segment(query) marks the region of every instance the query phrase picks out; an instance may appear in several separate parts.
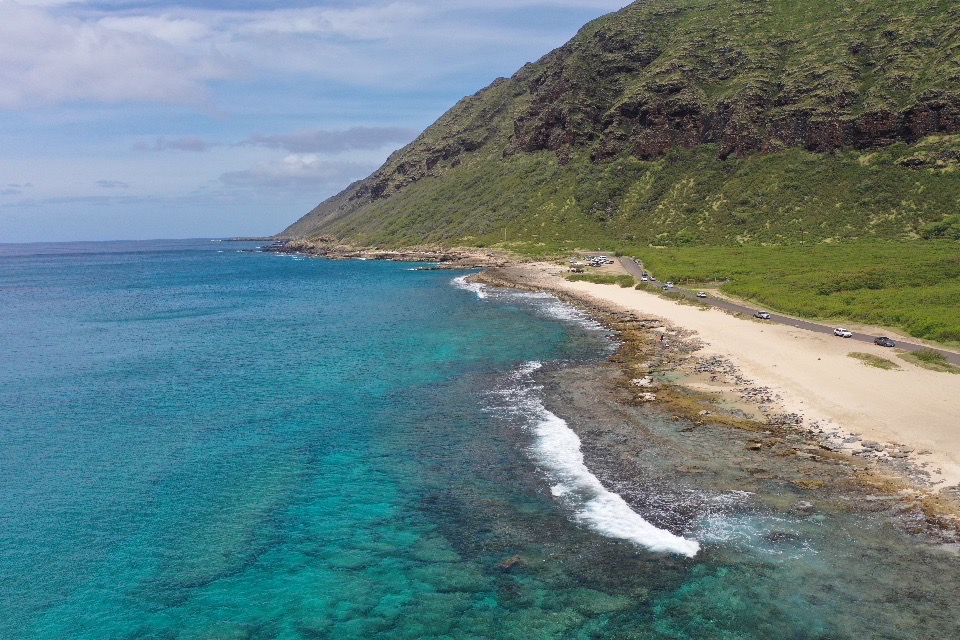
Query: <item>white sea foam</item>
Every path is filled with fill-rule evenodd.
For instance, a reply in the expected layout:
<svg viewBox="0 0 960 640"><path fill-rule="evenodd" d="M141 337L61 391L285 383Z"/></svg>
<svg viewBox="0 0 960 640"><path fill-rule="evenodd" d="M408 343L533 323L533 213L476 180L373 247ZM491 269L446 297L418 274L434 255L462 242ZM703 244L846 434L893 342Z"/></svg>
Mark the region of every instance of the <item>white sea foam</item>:
<svg viewBox="0 0 960 640"><path fill-rule="evenodd" d="M545 408L535 393L536 387L521 382L542 365L538 362L529 362L514 373L516 385L504 393L513 406L513 411L522 415L529 420L537 437L533 450L536 459L544 468L553 484L551 493L573 512L576 519L603 535L630 541L653 551L664 551L692 557L700 550L699 542L681 537L652 525L631 509L621 496L606 489L599 479L585 466L579 438L566 422Z"/></svg>
<svg viewBox="0 0 960 640"><path fill-rule="evenodd" d="M503 288L495 288L482 284L467 281L468 275L455 277L451 282L454 287L474 292L481 299L494 298L521 303L526 303L534 312L546 317L574 324L581 328L593 331L606 331L602 324L596 321L590 314L562 301L552 294L541 292L526 292Z"/></svg>
<svg viewBox="0 0 960 640"><path fill-rule="evenodd" d="M451 284L458 288L474 292L478 298L482 299L487 297L487 287L482 284L467 281L468 275L455 277L451 282Z"/></svg>
<svg viewBox="0 0 960 640"><path fill-rule="evenodd" d="M513 296L519 299L533 302L536 310L541 314L550 318L576 324L582 328L598 331L605 331L607 330L588 313L572 305L562 301L552 294L539 292L510 292Z"/></svg>

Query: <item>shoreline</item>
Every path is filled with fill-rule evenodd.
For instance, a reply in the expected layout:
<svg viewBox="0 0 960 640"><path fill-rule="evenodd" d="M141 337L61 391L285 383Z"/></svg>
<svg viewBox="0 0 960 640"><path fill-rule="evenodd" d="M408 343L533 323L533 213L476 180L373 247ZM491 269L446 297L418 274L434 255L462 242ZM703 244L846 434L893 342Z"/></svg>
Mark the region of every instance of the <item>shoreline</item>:
<svg viewBox="0 0 960 640"><path fill-rule="evenodd" d="M263 248L265 252L288 254L297 254L334 260L362 259L413 262L435 262L439 264L437 268L450 269L501 268L516 263L515 259L502 252L484 252L474 249L446 249L428 246L399 249L383 249L294 239Z"/></svg>
<svg viewBox="0 0 960 640"><path fill-rule="evenodd" d="M609 285L567 281L561 274L567 270L554 263L520 261L507 253L470 249L447 249L427 246L393 250L294 240L270 251L336 259L366 259L439 263L430 269L482 269L469 280L492 286L547 293L586 311L620 335L621 347L611 359L621 371L613 391L629 404L646 404L673 414L675 419L688 421L693 427L714 426L739 432L752 455L794 457L817 466L820 462L849 467L849 476L839 481L835 473L807 469L792 473L791 485L812 491L838 489L860 497L872 506L884 503L907 532L937 543L960 543L960 445L948 451L933 442L909 444L894 429L884 432L856 418L843 399L817 407L808 390L791 388L782 375L788 367L778 367L776 356L768 367L761 362L749 362L731 346L743 346L744 336L706 336L694 318L708 312L696 306L682 305L651 293ZM929 371L898 361L904 371L889 372L871 368L847 356L844 342L819 339L818 347L832 349L827 365L860 375L888 374L923 377L960 387L960 376ZM781 345L818 340L800 330L739 318L715 309L709 312L748 332L747 343L761 334ZM752 477L762 481L773 477L763 466L748 466ZM960 444L960 395L955 395L957 421L956 438ZM908 393L903 395L907 415L918 407ZM643 306L624 297L645 298Z"/></svg>
<svg viewBox="0 0 960 640"><path fill-rule="evenodd" d="M915 445L909 436L922 428L889 429L889 425L868 425L869 413L856 413L862 398L851 398L850 404L820 402L801 386L790 384L791 355L763 366L744 357L743 350L766 351L770 346L750 343L750 337L739 344L719 342L726 336L705 331L703 322L691 322L692 314L713 314L724 325L739 325L739 331L762 333L766 341L779 346L827 348L815 361L830 371L844 364L834 375L850 373L870 375L907 376L936 395L937 383L959 385L952 375L903 366L906 371L885 371L871 368L845 355L846 344L812 336L795 335L799 330L774 326L674 302L646 292L609 285L566 281L560 274L564 269L552 263L513 263L484 270L471 279L487 285L550 293L591 313L620 335L622 346L612 360L621 368L616 390L628 404L649 404L690 422L695 429L705 426L726 427L743 435L743 448L753 456L797 459L811 467L785 476L793 486L828 493L840 485L872 504L890 499L899 506L892 511L908 531L936 542L956 543L960 538L960 464L934 441ZM920 411L919 424L929 425L909 390L903 394L906 414ZM761 480L774 478L762 464L753 466L751 477ZM948 409L937 418L941 427L955 413ZM848 473L837 475L833 467L843 467ZM905 379L893 378L898 385Z"/></svg>

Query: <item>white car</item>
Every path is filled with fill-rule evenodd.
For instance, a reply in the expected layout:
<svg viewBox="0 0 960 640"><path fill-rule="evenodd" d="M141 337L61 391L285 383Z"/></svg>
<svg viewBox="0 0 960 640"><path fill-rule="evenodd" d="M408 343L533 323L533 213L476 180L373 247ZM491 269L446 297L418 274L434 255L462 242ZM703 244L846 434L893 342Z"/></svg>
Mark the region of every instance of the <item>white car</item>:
<svg viewBox="0 0 960 640"><path fill-rule="evenodd" d="M646 276L642 276L641 279L641 281L649 281L649 278Z"/></svg>
<svg viewBox="0 0 960 640"><path fill-rule="evenodd" d="M772 319L770 313L763 311L758 311L753 314L755 318L766 320Z"/></svg>
<svg viewBox="0 0 960 640"><path fill-rule="evenodd" d="M697 298L706 298L707 296L707 294L703 291L699 291L696 295Z"/></svg>
<svg viewBox="0 0 960 640"><path fill-rule="evenodd" d="M834 335L839 337L848 338L852 337L852 332L846 329L842 328L836 328L834 331Z"/></svg>
<svg viewBox="0 0 960 640"><path fill-rule="evenodd" d="M669 281L665 283L666 288L670 288L674 287L674 283L673 283Z"/></svg>

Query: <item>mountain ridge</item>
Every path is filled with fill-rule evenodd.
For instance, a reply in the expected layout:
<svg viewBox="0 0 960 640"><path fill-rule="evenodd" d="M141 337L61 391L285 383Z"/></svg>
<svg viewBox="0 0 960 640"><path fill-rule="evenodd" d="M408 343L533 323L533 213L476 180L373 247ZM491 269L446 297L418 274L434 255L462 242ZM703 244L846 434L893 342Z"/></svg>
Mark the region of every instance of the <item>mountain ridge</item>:
<svg viewBox="0 0 960 640"><path fill-rule="evenodd" d="M588 241L594 244L781 243L876 238L960 237L956 216L960 185L955 174L960 152L960 8L932 0L864 0L858 3L804 0L642 0L585 25L571 41L456 104L410 144L391 155L381 168L321 204L280 234L289 237L325 236L361 244L400 245L426 242L483 245L504 240L562 247Z"/></svg>

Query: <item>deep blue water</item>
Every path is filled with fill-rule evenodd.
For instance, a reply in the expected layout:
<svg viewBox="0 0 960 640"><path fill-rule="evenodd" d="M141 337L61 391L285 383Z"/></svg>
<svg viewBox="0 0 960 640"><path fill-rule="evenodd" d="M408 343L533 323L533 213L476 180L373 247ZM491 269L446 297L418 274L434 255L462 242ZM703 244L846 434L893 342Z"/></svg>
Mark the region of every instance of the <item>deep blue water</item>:
<svg viewBox="0 0 960 640"><path fill-rule="evenodd" d="M243 252L253 244L174 241L0 246L0 638L46 639L219 638L848 638L860 624L848 608L861 597L843 590L824 599L818 592L835 577L828 550L788 562L717 544L692 559L601 534L603 522L556 493L565 480L577 495L592 490L575 469L559 480L548 458L537 459L528 385L516 391L531 363L590 362L609 354L607 333L549 297L506 294L487 299L451 282L456 273L412 270L415 264L316 260ZM941 600L921 595L889 612L895 619L925 617ZM886 562L878 542L848 562L869 575ZM929 560L931 575L945 575L937 562L950 562L945 586L957 584L956 559L911 555L912 566ZM926 637L878 623L892 637ZM520 393L527 405L515 412L502 408ZM952 632L949 616L934 619L934 628Z"/></svg>

